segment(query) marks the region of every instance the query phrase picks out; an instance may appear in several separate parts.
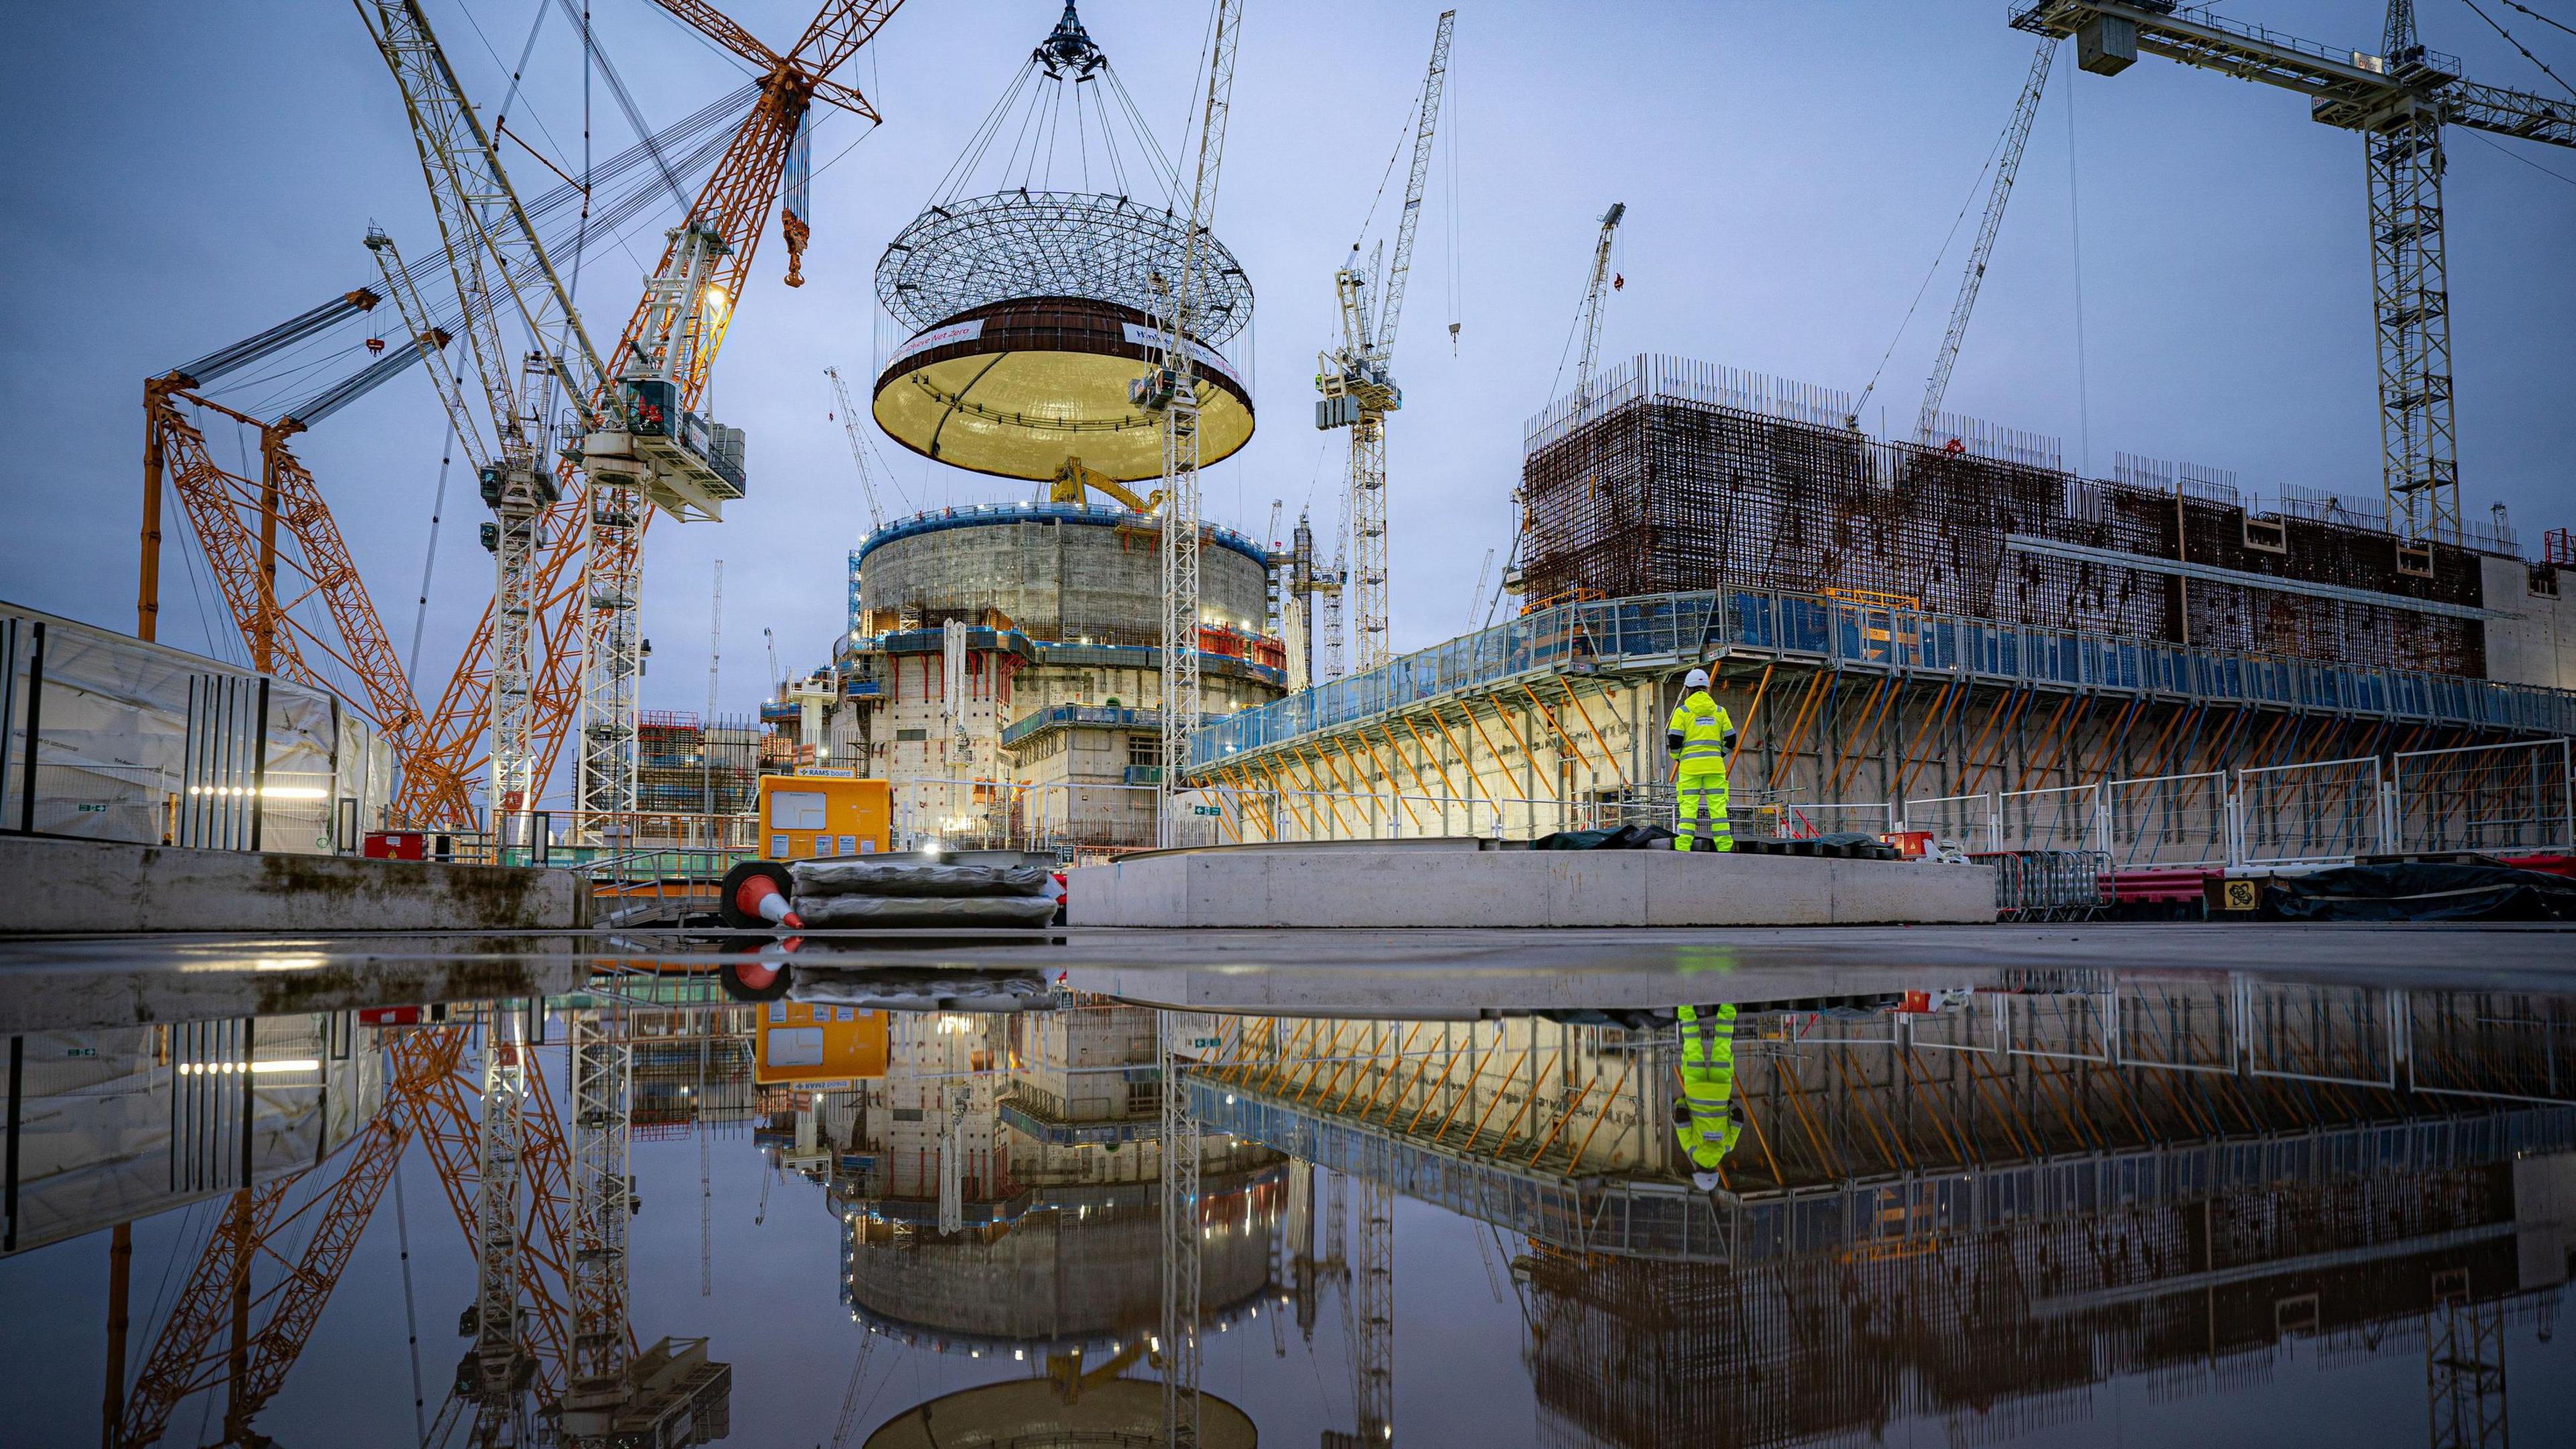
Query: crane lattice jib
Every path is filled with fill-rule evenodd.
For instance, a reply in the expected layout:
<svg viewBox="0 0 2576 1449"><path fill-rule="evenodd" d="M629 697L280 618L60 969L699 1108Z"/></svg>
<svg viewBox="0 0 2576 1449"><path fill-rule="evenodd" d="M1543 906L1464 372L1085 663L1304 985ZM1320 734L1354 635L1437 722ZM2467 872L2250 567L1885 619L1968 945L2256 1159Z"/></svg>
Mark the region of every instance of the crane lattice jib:
<svg viewBox="0 0 2576 1449"><path fill-rule="evenodd" d="M2059 42L2053 38L2041 41L2005 134L1988 200L1964 268L1960 288L1928 381L1916 428L1916 441L1930 444L1946 391L2001 224Z"/></svg>
<svg viewBox="0 0 2576 1449"><path fill-rule="evenodd" d="M1624 216L1624 203L1614 203L1602 217L1588 279L1582 311L1582 344L1578 352L1575 391L1578 396L1587 396L1596 366L1604 297L1610 278L1610 261L1615 233Z"/></svg>
<svg viewBox="0 0 2576 1449"><path fill-rule="evenodd" d="M376 724L398 754L418 740L422 726L421 712L343 540L310 474L285 446L284 430L187 392L157 385L146 392L153 455L160 459L169 485L184 507L239 631L259 647L265 672L337 694L341 686L324 676L306 647L337 663L362 684L364 699L350 702ZM214 462L201 431L177 410L185 401L262 431L263 476L260 483L238 477ZM301 549L301 560L291 562L309 586L291 597L279 597L262 565L263 547L242 520L261 511L264 493L277 521ZM344 647L337 649L297 618L295 609L317 595L332 614Z"/></svg>
<svg viewBox="0 0 2576 1449"><path fill-rule="evenodd" d="M494 460L467 402L463 380L446 358L442 345L424 347L421 352L457 443L477 474ZM412 337L425 340L443 336L434 326L430 309L407 274L398 248L390 236L380 231L370 231L365 243L376 256L380 273Z"/></svg>
<svg viewBox="0 0 2576 1449"><path fill-rule="evenodd" d="M1399 325L1445 81L1456 12L1450 9L1440 15L1419 104L1410 169L1393 252L1388 263L1371 350L1381 369L1388 365Z"/></svg>
<svg viewBox="0 0 2576 1449"><path fill-rule="evenodd" d="M2307 95L2313 120L2363 134L2368 175L2385 496L2392 529L2419 542L2463 540L2458 495L2442 196L2442 126L2447 123L2576 148L2576 104L2465 81L2457 59L2416 42L2411 4L2391 4L2379 55L2326 46L2207 12L2111 0L2033 0L2011 14L2014 27L2049 37L2079 36L2104 52L2084 59L2085 68L2115 74L2141 52Z"/></svg>
<svg viewBox="0 0 2576 1449"><path fill-rule="evenodd" d="M284 1203L314 1167L232 1194L225 1213L192 1267L174 1308L157 1331L133 1390L127 1397L114 1442L131 1449L157 1442L178 1402L229 1379L231 1351L215 1343L252 1264L264 1255L284 1261L273 1240L293 1223L311 1215L314 1227L287 1273L251 1305L265 1324L243 1346L244 1373L225 1417L233 1439L279 1389L306 1345L417 1125L421 1098L434 1082L452 1072L464 1042L464 1028L436 1028L402 1034L389 1048L386 1102L359 1136L335 1155L340 1176L294 1214L281 1215Z"/></svg>
<svg viewBox="0 0 2576 1449"><path fill-rule="evenodd" d="M901 5L901 0L836 0L819 14L794 53L782 60L710 7L681 0L660 0L672 12L768 70L760 97L703 186L681 231L695 224L712 229L721 247L714 278L727 297L739 300L780 182L787 151L804 108L816 99L838 105L874 122L878 115L856 91L828 79ZM564 493L539 525L545 544L532 572L533 611L542 646L531 692L534 789L542 791L569 731L580 700L579 657L572 645L581 627L583 570L569 567L583 551L585 498L576 494L574 465L567 459L557 466ZM481 763L482 729L491 690L493 616L488 604L433 712L423 745L410 760L396 809L407 820L471 821L465 785ZM696 366L678 379L686 408L695 409L733 309L728 308L693 354ZM652 316L650 295L640 298L611 357L629 356ZM656 275L668 269L680 247L677 238L668 244ZM650 515L633 531L638 548Z"/></svg>

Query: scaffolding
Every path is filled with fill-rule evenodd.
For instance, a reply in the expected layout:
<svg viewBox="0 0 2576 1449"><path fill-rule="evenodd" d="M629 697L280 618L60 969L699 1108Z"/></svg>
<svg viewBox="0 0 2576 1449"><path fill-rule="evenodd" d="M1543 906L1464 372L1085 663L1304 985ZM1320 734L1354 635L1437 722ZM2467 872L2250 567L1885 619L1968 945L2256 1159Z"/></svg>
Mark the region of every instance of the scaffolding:
<svg viewBox="0 0 2576 1449"><path fill-rule="evenodd" d="M638 716L637 812L641 814L744 815L754 811L764 727L748 716L718 716L706 721L693 712L645 711Z"/></svg>
<svg viewBox="0 0 2576 1449"><path fill-rule="evenodd" d="M2242 496L2224 471L2125 456L2113 480L2090 480L2060 467L2054 440L1956 421L1965 435L1924 444L1877 441L1843 424L1841 395L1672 357L1641 355L1614 372L1605 388L1563 404L1529 425L1522 483L1528 591L1532 597L1627 597L1733 585L1794 592L1858 591L1914 598L1937 612L2047 628L2070 628L2234 652L2480 677L2485 673L2479 553L2455 540L2402 546L2382 517L2319 504L2327 495L2303 494L2267 511ZM2468 543L2509 549L2500 530Z"/></svg>

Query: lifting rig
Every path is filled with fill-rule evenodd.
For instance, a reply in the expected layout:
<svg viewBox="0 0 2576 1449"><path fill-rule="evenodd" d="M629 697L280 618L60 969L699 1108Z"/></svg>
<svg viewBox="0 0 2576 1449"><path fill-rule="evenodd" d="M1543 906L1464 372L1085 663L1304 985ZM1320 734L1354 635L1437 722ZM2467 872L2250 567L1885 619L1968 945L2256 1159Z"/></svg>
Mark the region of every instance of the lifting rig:
<svg viewBox="0 0 2576 1449"><path fill-rule="evenodd" d="M2075 37L2081 70L2116 75L2143 53L2305 94L2314 120L2361 134L2367 167L2384 486L2390 527L2401 537L2400 566L2430 569L2430 544L2463 539L2454 426L2442 192L2444 124L2576 148L2576 104L2470 82L2455 60L2420 43L2411 0L2389 0L2379 54L2332 48L2160 0L2029 0L2011 14L2013 27L2051 38Z"/></svg>
<svg viewBox="0 0 2576 1449"><path fill-rule="evenodd" d="M1162 414L1163 485L1160 740L1163 764L1158 795L1158 837L1165 846L1175 844L1175 795L1187 757L1188 739L1202 719L1199 635L1201 524L1198 421L1201 398L1196 359L1196 323L1206 259L1204 243L1213 221L1240 29L1241 0L1216 0L1209 46L1210 68L1200 121L1194 184L1176 280L1170 281L1151 364L1131 385L1131 402ZM1195 1426L1195 1309L1193 1305L1189 1367L1190 1421ZM1195 1305L1195 1270L1190 1298Z"/></svg>
<svg viewBox="0 0 2576 1449"><path fill-rule="evenodd" d="M702 0L661 0L667 9L757 68L760 97L677 228L610 358L574 401L585 417L607 423L555 458L549 483L494 490L504 500L541 499L523 521L501 512L502 533L522 521L526 546L515 570L506 558L496 568L496 592L408 760L396 813L411 820L461 808L479 744L489 733L495 810L517 810L534 800L578 719L583 769L576 799L584 810L613 816L634 802L634 690L641 670L640 547L652 506L681 518L714 518L723 500L741 495L739 444L700 418L707 379L810 106L831 103L875 123L879 116L859 92L829 78L899 7L903 0L831 0L783 56Z"/></svg>
<svg viewBox="0 0 2576 1449"><path fill-rule="evenodd" d="M1360 265L1358 241L1334 278L1342 331L1341 346L1318 357L1317 427L1351 429L1344 510L1344 540L1352 552L1347 578L1358 629L1353 672L1366 672L1391 659L1388 630L1388 563L1384 431L1386 414L1400 408L1403 397L1391 373L1391 357L1400 320L1442 96L1456 12L1448 9L1439 15L1432 51L1413 119L1411 161L1392 254L1382 275ZM1330 629L1327 644L1328 665L1337 674L1341 666L1339 629ZM1328 595L1328 617L1337 621L1338 607Z"/></svg>

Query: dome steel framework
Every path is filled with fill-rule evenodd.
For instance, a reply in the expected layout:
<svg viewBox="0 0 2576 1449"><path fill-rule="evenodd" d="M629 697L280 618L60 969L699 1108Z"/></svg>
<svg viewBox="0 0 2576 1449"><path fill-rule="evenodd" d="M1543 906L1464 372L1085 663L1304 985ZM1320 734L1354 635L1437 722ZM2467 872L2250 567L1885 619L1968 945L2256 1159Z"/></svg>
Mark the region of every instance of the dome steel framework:
<svg viewBox="0 0 2576 1449"><path fill-rule="evenodd" d="M1156 359L1188 237L1189 220L1172 209L1180 178L1070 2L1052 32L1036 47L920 214L890 242L875 271L878 302L912 334L890 356L875 383L871 412L883 432L912 451L972 472L1055 484L1089 474L1127 483L1161 475L1161 414L1132 402L1128 384ZM1254 429L1250 389L1217 351L1252 322L1253 291L1236 258L1211 236L1201 234L1201 289L1189 340L1199 361L1200 461L1211 464L1242 447Z"/></svg>
<svg viewBox="0 0 2576 1449"><path fill-rule="evenodd" d="M1026 189L932 204L890 243L876 270L877 296L888 312L918 332L993 302L1025 298L1081 298L1106 302L1158 317L1165 306L1166 279L1176 276L1188 222L1171 211L1122 196ZM1196 341L1217 348L1241 332L1252 316L1252 287L1230 252L1209 236L1207 274Z"/></svg>

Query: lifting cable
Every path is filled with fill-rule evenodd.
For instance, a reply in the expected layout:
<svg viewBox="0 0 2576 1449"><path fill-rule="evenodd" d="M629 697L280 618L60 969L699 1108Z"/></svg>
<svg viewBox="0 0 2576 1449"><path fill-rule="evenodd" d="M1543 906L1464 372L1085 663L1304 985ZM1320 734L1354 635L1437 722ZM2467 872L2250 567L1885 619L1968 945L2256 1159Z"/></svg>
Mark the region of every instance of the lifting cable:
<svg viewBox="0 0 2576 1449"><path fill-rule="evenodd" d="M1931 283L1938 275L1949 246L1953 243L1969 209L1973 208L1985 190L1986 179L2008 142L2013 126L2009 119L1983 163L1944 240L1870 380L1854 404L1847 426L1857 427L1859 415L1881 380L1893 352L1907 329Z"/></svg>
<svg viewBox="0 0 2576 1449"><path fill-rule="evenodd" d="M2576 87L2572 87L2562 78L2499 23L2491 17L2473 0L2461 0L2465 5L2517 51L2573 97L2576 97ZM2529 10L2522 5L2516 4L2512 7L2564 30L2568 28Z"/></svg>

